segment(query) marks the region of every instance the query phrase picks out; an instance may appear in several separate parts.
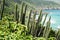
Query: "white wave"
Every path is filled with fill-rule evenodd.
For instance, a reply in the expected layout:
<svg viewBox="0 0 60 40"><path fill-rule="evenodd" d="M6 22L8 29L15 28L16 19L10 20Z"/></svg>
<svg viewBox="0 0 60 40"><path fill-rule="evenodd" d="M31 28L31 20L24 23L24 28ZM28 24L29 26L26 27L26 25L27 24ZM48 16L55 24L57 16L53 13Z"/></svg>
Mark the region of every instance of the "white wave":
<svg viewBox="0 0 60 40"><path fill-rule="evenodd" d="M55 24L57 22L53 19L52 18L50 22L52 23L50 24ZM49 17L47 17L45 22L46 24L49 19ZM44 15L43 18L42 23L44 21L45 17Z"/></svg>
<svg viewBox="0 0 60 40"><path fill-rule="evenodd" d="M57 28L60 29L60 25L59 24Z"/></svg>
<svg viewBox="0 0 60 40"><path fill-rule="evenodd" d="M50 12L50 14L53 14L53 12Z"/></svg>
<svg viewBox="0 0 60 40"><path fill-rule="evenodd" d="M51 19L51 24L55 24L57 22L53 19Z"/></svg>

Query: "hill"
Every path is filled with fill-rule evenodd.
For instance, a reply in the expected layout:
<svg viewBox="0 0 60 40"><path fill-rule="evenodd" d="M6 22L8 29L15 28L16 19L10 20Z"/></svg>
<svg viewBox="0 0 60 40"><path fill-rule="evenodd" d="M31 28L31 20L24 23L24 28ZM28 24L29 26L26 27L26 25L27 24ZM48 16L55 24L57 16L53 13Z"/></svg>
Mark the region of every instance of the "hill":
<svg viewBox="0 0 60 40"><path fill-rule="evenodd" d="M57 2L52 1L40 0L22 0L27 2L34 6L39 7L59 7L60 5L60 4L56 3Z"/></svg>
<svg viewBox="0 0 60 40"><path fill-rule="evenodd" d="M51 8L55 7L59 7L60 5L60 4L56 3L57 2L52 1L40 0L6 0L6 4L5 2L6 6L13 8L14 8L15 4L17 3L19 5L22 3L20 2L24 2L30 6L36 8L48 8L53 7ZM0 5L1 3L1 1L3 0L0 0Z"/></svg>

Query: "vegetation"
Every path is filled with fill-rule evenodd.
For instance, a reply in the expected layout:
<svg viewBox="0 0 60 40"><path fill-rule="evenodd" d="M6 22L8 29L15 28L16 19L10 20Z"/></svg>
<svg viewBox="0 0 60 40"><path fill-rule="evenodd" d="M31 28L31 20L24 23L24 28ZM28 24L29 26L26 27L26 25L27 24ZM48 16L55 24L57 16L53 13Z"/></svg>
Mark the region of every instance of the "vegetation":
<svg viewBox="0 0 60 40"><path fill-rule="evenodd" d="M21 11L19 10L19 6L16 4L15 8L14 6L15 10L13 11L8 10L10 11L6 11L7 7L5 4L6 2L6 0L3 0L2 4L3 2L2 7L0 14L1 14L0 27L0 40L60 40L60 30L56 31L52 30L51 26L50 28L50 24L51 16L49 19L46 24L46 26L44 26L46 19L48 14L45 14L45 18L43 22L42 21L43 13L42 15L42 10L40 10L40 12L39 16L37 20L35 20L36 18L36 10L33 14L32 16L32 14L33 10L31 8L29 15L28 19L27 17L26 19L26 14L28 11L27 12L28 7L29 6L24 3L22 3L22 7L20 7L21 9ZM28 22L25 21L27 18ZM8 8L9 8L9 7L8 6ZM19 11L20 11L20 12L19 13ZM41 22L42 22L42 23L41 24ZM26 26L26 24L27 24L27 25Z"/></svg>

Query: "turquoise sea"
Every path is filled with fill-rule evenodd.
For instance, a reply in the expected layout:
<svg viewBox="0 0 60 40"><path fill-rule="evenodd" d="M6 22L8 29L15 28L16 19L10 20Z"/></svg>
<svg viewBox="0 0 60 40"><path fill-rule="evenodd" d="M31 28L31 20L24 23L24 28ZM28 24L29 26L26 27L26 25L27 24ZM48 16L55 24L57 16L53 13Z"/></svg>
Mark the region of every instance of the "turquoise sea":
<svg viewBox="0 0 60 40"><path fill-rule="evenodd" d="M51 27L54 29L59 29L60 27L60 10L43 10L44 12L48 12L48 17L51 16ZM48 18L47 19L48 21Z"/></svg>

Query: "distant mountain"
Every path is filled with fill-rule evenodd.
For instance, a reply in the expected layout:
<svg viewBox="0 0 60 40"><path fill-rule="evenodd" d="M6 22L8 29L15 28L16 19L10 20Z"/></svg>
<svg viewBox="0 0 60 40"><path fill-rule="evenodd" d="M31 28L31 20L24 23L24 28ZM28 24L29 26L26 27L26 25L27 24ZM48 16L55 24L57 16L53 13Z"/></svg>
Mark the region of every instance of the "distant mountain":
<svg viewBox="0 0 60 40"><path fill-rule="evenodd" d="M20 5L21 1L27 3L27 4L32 6L33 7L39 8L42 7L44 8L48 7L46 8L53 7L59 7L60 5L60 4L56 3L57 2L52 1L40 0L6 0L6 4L5 2L6 6L7 6L14 8L15 5L16 3ZM1 1L3 0L0 0L0 5L1 3ZM13 7L12 7L12 6L13 6Z"/></svg>
<svg viewBox="0 0 60 40"><path fill-rule="evenodd" d="M56 3L57 2L52 1L40 0L22 0L29 3L34 6L39 7L59 7L60 5L60 4Z"/></svg>
<svg viewBox="0 0 60 40"><path fill-rule="evenodd" d="M28 3L34 6L39 7L56 7L60 6L60 4L56 3L57 2L52 1L40 0L6 0L6 3L10 4L9 3L11 4L16 3L21 3L21 1L27 2ZM1 1L2 0L0 0L0 1Z"/></svg>

